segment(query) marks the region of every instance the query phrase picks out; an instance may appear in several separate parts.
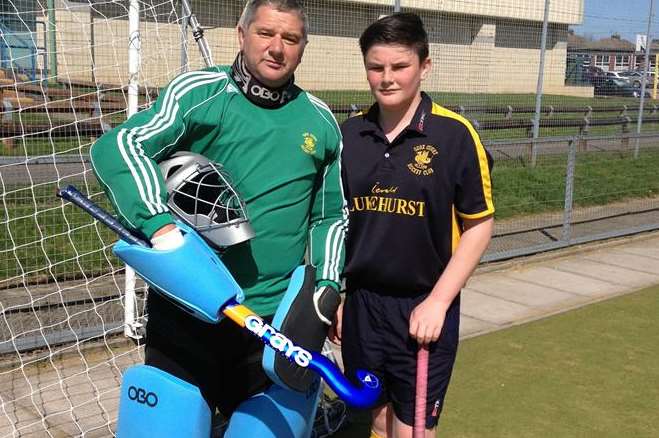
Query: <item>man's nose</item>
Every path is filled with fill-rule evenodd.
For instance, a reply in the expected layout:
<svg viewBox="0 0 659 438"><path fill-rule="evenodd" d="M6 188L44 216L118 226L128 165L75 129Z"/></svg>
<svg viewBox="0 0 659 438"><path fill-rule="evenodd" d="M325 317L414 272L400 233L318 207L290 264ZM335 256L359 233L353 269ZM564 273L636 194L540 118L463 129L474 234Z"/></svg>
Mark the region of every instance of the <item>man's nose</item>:
<svg viewBox="0 0 659 438"><path fill-rule="evenodd" d="M282 58L283 52L283 42L281 36L277 35L276 35L271 39L269 47L269 53L274 57L278 59Z"/></svg>

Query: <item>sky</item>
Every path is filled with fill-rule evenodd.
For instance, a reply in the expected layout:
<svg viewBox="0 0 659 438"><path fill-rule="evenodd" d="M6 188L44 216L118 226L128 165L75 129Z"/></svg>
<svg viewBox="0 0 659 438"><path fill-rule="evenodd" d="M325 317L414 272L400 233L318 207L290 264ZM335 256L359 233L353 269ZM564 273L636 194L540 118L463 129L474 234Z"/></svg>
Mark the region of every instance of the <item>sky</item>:
<svg viewBox="0 0 659 438"><path fill-rule="evenodd" d="M636 34L646 34L651 0L584 0L585 6L583 25L572 27L578 35L592 36L596 39L609 37L612 33L619 33L623 38L632 42L636 42ZM659 39L659 0L654 0L654 9L651 32L653 39Z"/></svg>

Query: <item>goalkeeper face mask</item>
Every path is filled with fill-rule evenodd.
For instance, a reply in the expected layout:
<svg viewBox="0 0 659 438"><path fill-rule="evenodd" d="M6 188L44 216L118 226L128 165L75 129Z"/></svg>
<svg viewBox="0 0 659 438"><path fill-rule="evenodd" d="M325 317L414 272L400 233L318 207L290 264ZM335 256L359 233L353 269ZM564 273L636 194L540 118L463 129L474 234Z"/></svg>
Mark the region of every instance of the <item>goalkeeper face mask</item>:
<svg viewBox="0 0 659 438"><path fill-rule="evenodd" d="M232 186L228 175L221 165L212 162L202 155L189 152L178 152L169 159L160 163L160 168L166 183L168 194L168 206L175 216L192 227L213 247L220 249L246 241L254 237L254 232L248 220L244 203Z"/></svg>

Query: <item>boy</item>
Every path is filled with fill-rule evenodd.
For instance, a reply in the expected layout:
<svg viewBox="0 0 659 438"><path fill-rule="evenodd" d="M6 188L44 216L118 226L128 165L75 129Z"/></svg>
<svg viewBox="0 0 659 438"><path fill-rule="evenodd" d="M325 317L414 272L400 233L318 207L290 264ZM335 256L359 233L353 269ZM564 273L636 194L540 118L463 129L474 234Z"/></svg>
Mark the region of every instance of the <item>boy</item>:
<svg viewBox="0 0 659 438"><path fill-rule="evenodd" d="M347 282L347 301L337 315L332 337L342 343L342 354L348 376L359 368L372 370L381 380L384 392L379 405L373 412L372 437L411 437L414 415L416 357L419 345L428 345L429 351L428 390L426 412L426 436L433 438L457 351L459 328L459 292L477 265L489 242L492 233L494 208L491 194L490 159L473 127L462 117L434 103L419 87L431 69L427 36L419 17L409 13L397 13L372 23L359 38L369 85L376 102L367 112L348 119L342 126L344 147L342 158L344 191L350 207L345 274Z"/></svg>

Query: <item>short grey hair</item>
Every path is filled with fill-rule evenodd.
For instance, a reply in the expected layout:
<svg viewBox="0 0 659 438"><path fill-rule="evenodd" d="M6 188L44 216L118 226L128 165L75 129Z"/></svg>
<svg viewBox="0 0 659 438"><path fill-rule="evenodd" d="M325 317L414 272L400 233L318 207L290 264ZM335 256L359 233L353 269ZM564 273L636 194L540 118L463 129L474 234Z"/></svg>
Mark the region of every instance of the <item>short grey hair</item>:
<svg viewBox="0 0 659 438"><path fill-rule="evenodd" d="M245 6L237 25L245 31L254 20L254 16L258 8L262 6L269 6L281 12L296 12L300 17L303 23L303 37L307 40L308 30L308 19L304 8L301 1L297 0L248 0Z"/></svg>

